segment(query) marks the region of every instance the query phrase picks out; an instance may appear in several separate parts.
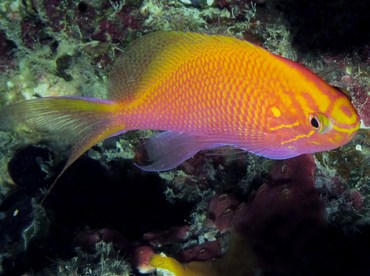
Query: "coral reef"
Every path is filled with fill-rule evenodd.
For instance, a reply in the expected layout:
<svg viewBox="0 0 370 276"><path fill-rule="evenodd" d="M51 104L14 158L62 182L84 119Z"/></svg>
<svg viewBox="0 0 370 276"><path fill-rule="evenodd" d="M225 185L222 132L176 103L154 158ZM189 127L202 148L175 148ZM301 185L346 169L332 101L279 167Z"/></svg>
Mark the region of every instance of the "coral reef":
<svg viewBox="0 0 370 276"><path fill-rule="evenodd" d="M178 275L224 275L228 273L234 275L254 275L255 271L264 271L275 274L294 275L301 274L310 275L324 271L336 271L340 273L347 273L353 269L353 261L357 266L356 271L361 274L369 271L367 267L361 265L361 261L358 256L364 253L369 257L369 252L364 252L363 246L359 246L360 243L367 240L366 234L360 236L345 233L328 225L325 217L324 202L315 186L315 160L308 155L276 163L269 174L268 182L261 185L254 195L245 202L241 202L231 198L228 194L219 195L212 199L209 208L210 217L214 217L215 210L223 210L223 213L231 208L235 210L230 215L228 230L233 229L233 237L230 241L225 255L219 259L215 256L203 259L196 254L193 258L181 263L179 257L175 258L161 254L153 254L149 263L159 272L168 271ZM340 264L335 262L342 257L334 253L336 249L346 246L356 257L348 263ZM216 230L221 234L225 232L225 224L220 224L221 228ZM208 246L204 242L202 250L206 253ZM347 246L353 242L357 245L351 247ZM320 259L316 256L320 251ZM326 239L326 245L321 244Z"/></svg>
<svg viewBox="0 0 370 276"><path fill-rule="evenodd" d="M370 199L370 134L368 129L361 130L353 141L340 149L283 161L272 161L227 147L200 153L174 170L160 173L141 172L134 164L144 158L139 145L154 132L147 130L138 131L111 138L93 147L64 174L42 204L39 203L67 158L66 144L32 130L18 129L0 132L0 275L135 275L150 274L165 275L170 272L180 275L251 275L260 274L281 275L348 274L369 275ZM175 30L225 34L249 40L278 54L303 63L350 96L361 117L363 127L370 127L370 53L369 24L364 21L369 4L364 1L299 1L173 0L97 0L91 1L43 0L21 1L3 0L0 4L0 107L29 98L57 95L75 95L106 98L106 77L115 59L123 52L127 43L147 33L157 30Z"/></svg>

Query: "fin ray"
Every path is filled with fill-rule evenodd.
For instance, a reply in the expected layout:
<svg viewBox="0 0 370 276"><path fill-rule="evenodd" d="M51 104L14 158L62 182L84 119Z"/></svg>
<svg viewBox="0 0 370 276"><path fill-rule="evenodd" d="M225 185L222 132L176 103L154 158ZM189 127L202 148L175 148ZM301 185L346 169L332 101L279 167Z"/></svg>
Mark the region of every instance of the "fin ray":
<svg viewBox="0 0 370 276"><path fill-rule="evenodd" d="M175 168L186 160L191 158L198 152L205 149L209 149L218 146L212 141L208 141L202 136L198 136L181 132L166 131L158 134L152 137L146 142L145 147L150 160L152 163L148 165L140 165L136 164L136 166L145 171L166 171Z"/></svg>
<svg viewBox="0 0 370 276"><path fill-rule="evenodd" d="M148 90L148 88L153 87L169 74L175 71L175 69L189 59L204 51L204 48L211 48L217 45L218 49L232 47L239 45L253 47L258 47L250 43L231 37L216 35L208 35L196 33L172 32L159 31L144 36L134 41L127 47L125 52L118 59L111 71L109 78L108 88L109 94L108 98L118 100L130 100L138 94Z"/></svg>
<svg viewBox="0 0 370 276"><path fill-rule="evenodd" d="M112 101L100 100L91 98L73 97L46 97L22 102L3 108L0 113L0 124L2 128L6 128L15 125L21 124L34 129L46 131L53 135L58 135L58 138L72 145L71 153L62 171L57 178L58 179L72 163L93 145L103 140L120 132L124 129L124 125L119 123L114 115L118 108L117 104Z"/></svg>

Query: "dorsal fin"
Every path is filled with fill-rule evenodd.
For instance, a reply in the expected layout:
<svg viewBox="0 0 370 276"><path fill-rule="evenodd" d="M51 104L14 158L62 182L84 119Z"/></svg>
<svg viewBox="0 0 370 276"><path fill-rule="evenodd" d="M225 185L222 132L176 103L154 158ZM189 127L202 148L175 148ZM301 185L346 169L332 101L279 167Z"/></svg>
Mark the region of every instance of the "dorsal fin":
<svg viewBox="0 0 370 276"><path fill-rule="evenodd" d="M109 76L108 89L108 99L131 99L138 91L144 91L149 80L152 82L156 80L150 77L153 73L157 73L159 77L177 66L176 55L179 51L185 51L184 54L186 54L186 45L184 45L184 38L181 33L171 32L156 32L144 36L130 43L126 50L115 63ZM197 34L196 37L202 37L202 35ZM187 35L185 38L189 38Z"/></svg>
<svg viewBox="0 0 370 276"><path fill-rule="evenodd" d="M109 93L108 98L114 100L129 100L139 93L146 91L149 87L153 87L185 61L200 53L204 53L204 50L217 45L217 48L221 49L223 44L226 47L234 47L243 42L243 46L248 45L254 45L245 41L230 37L215 35L210 35L194 33L170 32L155 32L144 36L132 42L125 51L119 58L113 67L109 76L108 91Z"/></svg>

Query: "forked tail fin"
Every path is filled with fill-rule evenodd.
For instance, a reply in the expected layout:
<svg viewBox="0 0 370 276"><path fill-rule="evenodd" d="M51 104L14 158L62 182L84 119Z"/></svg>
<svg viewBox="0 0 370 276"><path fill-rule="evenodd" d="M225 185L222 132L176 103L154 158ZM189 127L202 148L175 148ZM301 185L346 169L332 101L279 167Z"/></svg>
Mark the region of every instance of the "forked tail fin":
<svg viewBox="0 0 370 276"><path fill-rule="evenodd" d="M64 167L57 177L51 187L52 188L61 175L65 172L68 167L86 151L95 144L113 135L123 132L124 126L118 115L119 105L112 101L91 98L73 97L47 97L37 99L29 100L6 107L0 111L0 128L7 128L13 125L22 124L28 127L47 131L53 134L58 135L58 139L62 139L72 145L71 153Z"/></svg>

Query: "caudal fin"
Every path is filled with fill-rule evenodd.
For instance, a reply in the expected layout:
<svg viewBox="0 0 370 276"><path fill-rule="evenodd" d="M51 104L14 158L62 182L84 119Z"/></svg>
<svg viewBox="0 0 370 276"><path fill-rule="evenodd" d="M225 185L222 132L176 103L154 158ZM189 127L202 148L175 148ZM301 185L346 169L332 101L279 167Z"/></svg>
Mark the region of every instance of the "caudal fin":
<svg viewBox="0 0 370 276"><path fill-rule="evenodd" d="M117 115L118 110L118 106L115 102L111 101L90 98L74 97L48 97L30 100L6 107L0 111L0 128L6 128L20 124L26 125L27 127L50 132L64 142L68 142L73 146L67 162L55 181L61 176L70 165L86 151L95 144L107 138L123 131L124 126Z"/></svg>

